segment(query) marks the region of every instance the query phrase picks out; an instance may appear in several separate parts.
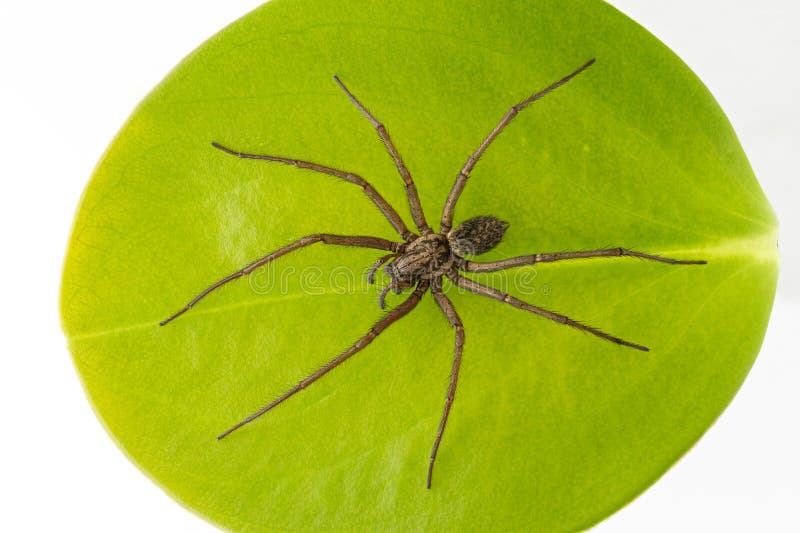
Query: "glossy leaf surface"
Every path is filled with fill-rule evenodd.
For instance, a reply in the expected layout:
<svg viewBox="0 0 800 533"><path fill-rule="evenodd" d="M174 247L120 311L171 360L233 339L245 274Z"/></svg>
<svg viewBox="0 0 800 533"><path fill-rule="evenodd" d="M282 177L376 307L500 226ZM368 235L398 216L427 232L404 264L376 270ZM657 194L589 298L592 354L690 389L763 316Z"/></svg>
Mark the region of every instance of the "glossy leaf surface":
<svg viewBox="0 0 800 533"><path fill-rule="evenodd" d="M239 530L574 530L587 527L619 508L649 486L695 442L728 404L752 365L766 328L777 276L776 220L723 113L697 77L653 36L603 2L584 0L511 1L459 3L275 0L238 21L186 58L138 107L101 160L82 200L66 260L61 305L70 351L98 415L123 451L173 497L224 528ZM212 140L246 151L300 158L358 173L371 181L411 225L401 179L373 130L331 80L336 73L388 127L416 181L429 222L437 226L442 204L461 165L511 105L596 57L595 66L522 113L477 164L456 211L456 222L487 213L511 222L504 240L485 260L524 254L615 246L709 262L707 266L672 266L628 258L585 260L528 267L483 279L526 300L650 347L649 354L627 349L486 299L447 288L466 327L466 346L456 402L438 459L432 490L425 490L425 473L449 378L454 334L430 297L348 363L258 421L217 443L214 436L287 389L351 344L380 317L376 288L365 285L364 270L382 253L317 245L284 257L275 266L227 286L164 329L157 324L204 287L248 262L307 234L320 232L398 237L358 187L318 174L273 163L239 160L210 147Z"/></svg>

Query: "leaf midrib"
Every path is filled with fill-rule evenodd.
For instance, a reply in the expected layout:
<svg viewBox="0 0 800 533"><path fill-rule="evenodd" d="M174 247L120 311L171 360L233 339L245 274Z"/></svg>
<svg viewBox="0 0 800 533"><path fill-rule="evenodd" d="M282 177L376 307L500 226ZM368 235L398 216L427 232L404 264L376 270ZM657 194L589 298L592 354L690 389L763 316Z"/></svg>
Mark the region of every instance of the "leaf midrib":
<svg viewBox="0 0 800 533"><path fill-rule="evenodd" d="M749 257L757 262L777 263L778 260L775 231L760 237L733 239L728 240L711 247L701 247L667 250L648 250L649 252L670 257L697 257L701 256L711 263L713 258ZM213 314L248 307L269 304L290 300L312 295L305 292L296 292L273 297L260 296L230 304L213 306L207 306L201 309L191 310L194 316ZM156 326L163 317L157 317L151 321L126 325L99 331L73 334L66 336L70 342L129 332ZM344 296L348 295L334 290L323 289L313 297L326 296ZM602 262L603 258L594 258L589 260L570 263L571 266L582 265L590 266ZM563 263L548 264L548 268L555 269L567 265ZM531 268L532 266L520 268Z"/></svg>

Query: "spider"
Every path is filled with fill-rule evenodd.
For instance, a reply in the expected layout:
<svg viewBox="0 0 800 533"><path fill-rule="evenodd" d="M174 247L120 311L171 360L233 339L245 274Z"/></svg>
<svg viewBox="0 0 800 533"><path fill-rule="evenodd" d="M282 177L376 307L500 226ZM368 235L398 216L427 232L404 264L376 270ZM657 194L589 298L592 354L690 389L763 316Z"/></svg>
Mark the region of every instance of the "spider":
<svg viewBox="0 0 800 533"><path fill-rule="evenodd" d="M397 294L413 287L411 294L374 324L368 332L343 352L268 404L217 436L218 441L258 418L318 380L367 346L392 324L411 312L428 290L455 331L454 357L444 407L428 463L426 487L430 490L434 465L454 400L465 341L464 326L452 302L442 291L442 281L445 276L455 285L476 294L496 300L620 345L643 351L650 351L647 347L627 341L565 316L525 302L511 295L463 276L460 272L476 273L499 271L524 265L582 258L630 256L670 264L706 264L701 260L680 260L619 248L532 254L491 262L468 261L465 256L479 255L492 249L500 242L509 224L493 216L480 216L468 219L452 230L455 207L474 167L482 155L509 123L525 108L571 80L595 63L592 59L568 75L510 108L495 127L468 158L458 174L443 207L439 232L435 232L427 223L414 181L383 124L365 107L337 76L332 77L349 99L374 127L392 158L404 182L412 218L420 234L411 232L395 209L382 197L374 187L359 175L306 161L277 156L242 153L213 142L213 147L238 158L277 162L333 176L358 186L377 207L404 241L397 242L370 236L351 236L320 233L309 235L274 251L214 283L196 296L180 310L159 324L164 326L183 314L214 290L298 249L317 243L382 250L389 253L377 259L368 271L367 282L373 284L376 271L382 266L390 281L379 295L379 307L385 309L385 297L390 290Z"/></svg>

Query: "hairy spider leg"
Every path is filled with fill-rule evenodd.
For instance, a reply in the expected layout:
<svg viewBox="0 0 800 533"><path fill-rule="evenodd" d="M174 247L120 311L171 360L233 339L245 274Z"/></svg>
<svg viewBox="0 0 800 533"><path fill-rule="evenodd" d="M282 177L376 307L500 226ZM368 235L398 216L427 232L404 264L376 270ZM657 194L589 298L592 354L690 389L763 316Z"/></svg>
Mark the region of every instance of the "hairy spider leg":
<svg viewBox="0 0 800 533"><path fill-rule="evenodd" d="M602 257L620 257L624 256L640 258L669 264L682 265L702 265L708 262L704 260L679 260L658 255L644 253L622 248L611 248L595 250L548 253L543 253L519 256L507 259L490 262L483 262L469 261L461 259L457 260L458 267L462 270L468 272L490 272L539 263L585 258Z"/></svg>
<svg viewBox="0 0 800 533"><path fill-rule="evenodd" d="M372 201L402 238L408 242L414 240L417 236L410 231L398 213L384 197L378 193L376 189L359 175L352 173L306 161L270 155L245 153L233 150L213 141L212 146L226 153L242 159L263 160L277 162L333 176L361 187L366 196Z"/></svg>
<svg viewBox="0 0 800 533"><path fill-rule="evenodd" d="M202 291L180 310L159 324L164 326L189 310L207 295L225 284L248 274L257 268L293 251L320 242L325 244L369 248L390 251L394 253L400 253L405 250L406 243L399 243L380 238L368 236L349 236L325 234L313 234L302 238L263 257L249 264L240 270L221 279Z"/></svg>
<svg viewBox="0 0 800 533"><path fill-rule="evenodd" d="M393 143L385 127L356 97L343 83L335 74L333 77L335 81L346 94L351 101L371 123L376 130L394 161L400 175L404 182L412 216L417 227L422 235L427 235L433 232L427 223L425 217L414 181L400 155Z"/></svg>
<svg viewBox="0 0 800 533"><path fill-rule="evenodd" d="M650 351L647 347L626 341L606 333L596 328L578 322L564 315L558 314L520 300L508 294L465 277L461 276L456 272L450 272L447 277L457 285L476 294L488 297L511 305L516 308L530 312L557 322L589 333L614 343L643 351Z"/></svg>
<svg viewBox="0 0 800 533"><path fill-rule="evenodd" d="M432 290L432 294L440 308L452 326L455 330L455 338L454 355L449 384L444 408L430 457L427 476L427 488L431 489L431 485L434 465L454 399L458 380L465 338L464 328L460 318L451 300L441 292L441 275L435 280Z"/></svg>
<svg viewBox="0 0 800 533"><path fill-rule="evenodd" d="M465 186L471 172L479 159L488 147L520 111L539 99L568 82L573 78L588 68L595 62L594 57L572 73L510 108L495 127L467 160L457 176L454 184L445 202L441 221L440 232L445 235L452 227L452 221L456 204Z"/></svg>
<svg viewBox="0 0 800 533"><path fill-rule="evenodd" d="M263 415L287 399L304 389L338 366L370 344L375 338L392 324L413 310L419 302L422 296L428 289L429 281L422 280L409 297L379 320L368 332L341 354L330 361L318 370L305 378L282 395L222 433L216 438L219 440Z"/></svg>

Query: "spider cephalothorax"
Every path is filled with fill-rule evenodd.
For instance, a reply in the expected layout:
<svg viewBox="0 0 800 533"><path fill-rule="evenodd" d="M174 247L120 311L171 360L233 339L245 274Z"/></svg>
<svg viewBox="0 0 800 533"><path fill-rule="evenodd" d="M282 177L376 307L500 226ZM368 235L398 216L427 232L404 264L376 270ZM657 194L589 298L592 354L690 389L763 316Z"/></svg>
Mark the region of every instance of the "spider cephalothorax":
<svg viewBox="0 0 800 533"><path fill-rule="evenodd" d="M619 338L565 316L525 302L513 296L463 276L459 272L490 272L531 264L583 258L631 256L671 264L704 264L705 261L676 259L619 248L611 248L570 252L539 253L491 262L474 262L463 257L482 254L499 244L509 224L491 216L479 216L467 220L451 231L455 207L473 168L486 149L520 111L576 76L594 63L592 59L572 73L510 108L462 167L444 204L439 232L435 233L427 223L414 182L385 128L334 75L335 80L351 101L373 125L393 159L406 187L411 214L420 235L411 232L398 213L368 182L358 175L310 162L277 156L237 152L214 142L213 147L240 158L273 161L333 176L359 186L378 208L405 242L396 242L369 236L345 236L320 233L306 236L261 258L206 288L179 311L160 323L163 326L189 310L200 300L220 286L248 274L257 268L293 251L316 243L377 249L391 252L377 259L366 278L373 284L375 272L382 266L390 281L379 297L381 309L388 290L399 293L408 288L414 288L410 296L373 325L367 333L346 350L267 405L219 435L218 440L257 418L316 381L364 348L393 323L409 313L429 289L441 310L455 330L455 345L453 363L445 404L428 463L427 488L431 486L433 467L455 396L465 338L463 325L453 304L443 291L442 279L446 276L454 285L596 336L607 341L644 351L649 348Z"/></svg>
<svg viewBox="0 0 800 533"><path fill-rule="evenodd" d="M385 266L384 270L391 280L390 285L398 289L394 292L399 293L400 289L410 287L423 279L429 280L435 277L444 275L452 267L453 257L447 239L440 234L432 233L419 238L409 243L403 253Z"/></svg>

